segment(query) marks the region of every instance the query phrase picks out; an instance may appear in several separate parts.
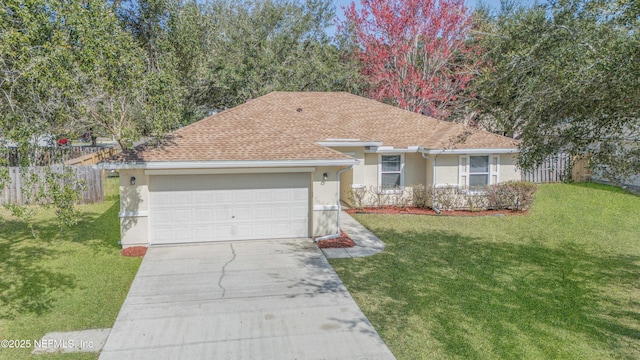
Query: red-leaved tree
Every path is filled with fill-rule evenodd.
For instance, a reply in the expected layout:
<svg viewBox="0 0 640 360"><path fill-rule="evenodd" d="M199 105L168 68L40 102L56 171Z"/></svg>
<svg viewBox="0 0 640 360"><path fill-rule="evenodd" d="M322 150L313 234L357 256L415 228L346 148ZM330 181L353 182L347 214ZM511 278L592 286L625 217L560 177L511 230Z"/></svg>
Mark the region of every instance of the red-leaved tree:
<svg viewBox="0 0 640 360"><path fill-rule="evenodd" d="M469 37L472 24L472 14L464 5L464 0L361 0L361 9L357 9L354 2L344 9L346 20L339 24L339 29L349 37L354 46L353 54L361 62L361 73L369 83L367 90L369 96L380 101L391 103L405 109L446 120L465 101L465 88L480 65L479 49Z"/></svg>

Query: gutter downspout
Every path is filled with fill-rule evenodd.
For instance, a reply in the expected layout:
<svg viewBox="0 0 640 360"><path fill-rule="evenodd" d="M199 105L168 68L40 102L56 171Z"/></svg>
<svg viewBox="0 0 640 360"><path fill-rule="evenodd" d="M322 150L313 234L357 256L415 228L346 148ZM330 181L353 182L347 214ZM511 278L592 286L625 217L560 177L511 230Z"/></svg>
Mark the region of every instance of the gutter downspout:
<svg viewBox="0 0 640 360"><path fill-rule="evenodd" d="M315 238L314 240L316 243L323 240L328 240L337 238L341 236L340 227L340 214L341 210L340 191L340 175L347 171L352 170L353 165L338 171L336 176L337 178L337 189L338 195L337 208L338 206L337 213L337 224L338 226L337 233L324 236Z"/></svg>
<svg viewBox="0 0 640 360"><path fill-rule="evenodd" d="M432 158L426 155L426 154L423 149L420 152L423 158L430 160L432 160L433 164L432 173L433 171L432 186L435 191L436 181L437 158L437 154ZM433 195L432 197L432 201L431 208L439 215L441 212L441 210L435 207L435 201Z"/></svg>

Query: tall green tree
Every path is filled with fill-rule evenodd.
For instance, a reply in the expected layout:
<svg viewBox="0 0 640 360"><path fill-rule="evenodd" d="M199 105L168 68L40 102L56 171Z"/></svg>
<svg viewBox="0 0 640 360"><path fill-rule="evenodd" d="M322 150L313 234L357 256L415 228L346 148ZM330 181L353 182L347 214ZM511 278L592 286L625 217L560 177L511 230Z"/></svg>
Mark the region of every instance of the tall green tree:
<svg viewBox="0 0 640 360"><path fill-rule="evenodd" d="M594 166L605 172L611 180L618 181L640 171L640 33L637 22L631 21L626 7L617 7L616 16L609 16L614 3L608 2L605 10L600 1L578 0L561 0L547 5L528 8L514 8L491 19L484 26L484 45L488 50L487 69L475 84L478 97L477 105L490 120L487 126L522 140L520 164L525 169L537 166L546 156L561 152L589 155Z"/></svg>
<svg viewBox="0 0 640 360"><path fill-rule="evenodd" d="M172 88L173 78L151 66L150 60L131 34L122 29L110 5L103 0L71 1L31 0L27 1L6 0L0 3L0 104L0 137L3 151L6 144L16 147L22 155L20 165L24 167L35 165L32 157L28 156L33 148L41 145L38 139L55 134L77 135L88 130L103 136L113 136L125 149L143 135L161 135L179 119L180 111L175 112L175 96ZM45 179L31 179L36 183L59 184L59 188L38 187L36 193L28 194L30 198L37 200L54 198L54 205L63 223L70 224L74 222L73 193L79 189L69 176L48 172ZM8 163L3 157L0 165L0 188L7 182ZM12 206L13 213L27 219L31 211Z"/></svg>
<svg viewBox="0 0 640 360"><path fill-rule="evenodd" d="M327 34L326 29L334 23L335 11L329 0L245 0L241 1L217 1L212 3L208 10L213 19L216 31L208 41L210 48L206 58L204 77L198 80L199 87L195 92L196 102L215 108L231 107L275 90L292 91L315 91L350 90L356 81L355 67L344 61L344 55Z"/></svg>

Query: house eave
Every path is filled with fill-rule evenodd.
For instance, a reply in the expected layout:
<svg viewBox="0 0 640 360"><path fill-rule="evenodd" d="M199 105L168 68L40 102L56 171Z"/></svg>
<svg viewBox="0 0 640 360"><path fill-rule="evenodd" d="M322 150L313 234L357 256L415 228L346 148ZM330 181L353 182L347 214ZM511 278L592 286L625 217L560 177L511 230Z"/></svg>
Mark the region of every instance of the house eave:
<svg viewBox="0 0 640 360"><path fill-rule="evenodd" d="M406 148L397 148L390 146L381 146L374 150L369 152L380 153L415 153L421 150L421 146L410 146Z"/></svg>
<svg viewBox="0 0 640 360"><path fill-rule="evenodd" d="M316 144L327 147L368 147L366 146L374 147L382 146L383 142L371 141L341 141L330 140L326 141L315 142Z"/></svg>
<svg viewBox="0 0 640 360"><path fill-rule="evenodd" d="M157 169L214 169L237 168L271 168L276 167L280 168L285 167L309 167L332 166L348 166L360 164L358 159L310 159L308 160L267 160L263 161L257 160L241 160L219 161L160 161L138 162L107 162L98 164L98 166L106 170L137 169L146 169L150 170Z"/></svg>
<svg viewBox="0 0 640 360"><path fill-rule="evenodd" d="M474 148L472 149L424 149L420 152L427 154L434 155L444 155L449 154L454 155L477 154L511 154L518 153L520 150L513 148Z"/></svg>

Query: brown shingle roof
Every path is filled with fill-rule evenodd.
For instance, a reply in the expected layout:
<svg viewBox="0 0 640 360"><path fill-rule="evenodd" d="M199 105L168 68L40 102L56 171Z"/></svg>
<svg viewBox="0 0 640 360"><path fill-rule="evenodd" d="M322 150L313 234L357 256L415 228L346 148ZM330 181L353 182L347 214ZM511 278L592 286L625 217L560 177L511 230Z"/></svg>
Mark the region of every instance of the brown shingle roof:
<svg viewBox="0 0 640 360"><path fill-rule="evenodd" d="M362 141L382 141L384 146L400 148L419 146L430 149L460 148L517 148L517 143L512 139L480 130L470 130L462 125L441 121L347 93L327 92L274 92L209 117L169 134L161 147L142 146L111 159L111 161L142 161L146 162L161 161L254 160L315 160L344 159L349 157L332 149L316 144L327 139L358 139ZM459 138L466 138L460 143Z"/></svg>
<svg viewBox="0 0 640 360"><path fill-rule="evenodd" d="M276 105L284 109L290 110L301 108L302 112L322 123L356 132L361 140L373 140L382 141L385 146L404 148L411 146L422 146L428 149L442 149L454 147L460 149L483 148L517 148L517 142L513 139L478 129L472 129L460 124L442 121L348 93L314 92L273 92L255 100ZM323 141L317 136L309 140ZM459 138L466 138L465 142L459 142Z"/></svg>

